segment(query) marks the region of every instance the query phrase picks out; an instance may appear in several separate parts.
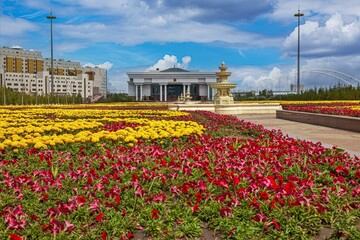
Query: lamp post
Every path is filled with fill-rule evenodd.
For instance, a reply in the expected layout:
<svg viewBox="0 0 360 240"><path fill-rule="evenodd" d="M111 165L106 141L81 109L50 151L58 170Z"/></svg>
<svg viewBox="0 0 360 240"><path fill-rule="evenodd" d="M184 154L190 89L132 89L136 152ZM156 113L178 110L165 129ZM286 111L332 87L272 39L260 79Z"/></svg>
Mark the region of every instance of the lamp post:
<svg viewBox="0 0 360 240"><path fill-rule="evenodd" d="M35 72L36 84L35 82L36 87L36 90L35 95L36 93L35 97L36 95L36 105L38 105L38 84L37 71Z"/></svg>
<svg viewBox="0 0 360 240"><path fill-rule="evenodd" d="M297 63L297 94L300 94L300 18L305 15L299 11L301 10L299 8L297 13L293 15L298 18L298 46Z"/></svg>
<svg viewBox="0 0 360 240"><path fill-rule="evenodd" d="M6 69L3 76L3 103L5 107L6 104Z"/></svg>
<svg viewBox="0 0 360 240"><path fill-rule="evenodd" d="M22 75L21 90L21 105L24 105L24 93L25 89L24 78L24 71L22 71Z"/></svg>
<svg viewBox="0 0 360 240"><path fill-rule="evenodd" d="M54 91L54 78L53 73L54 75L53 71L54 73L53 66L53 34L52 23L53 19L56 19L56 16L53 16L51 11L51 14L45 18L50 19L50 23L51 39L51 92L53 95Z"/></svg>

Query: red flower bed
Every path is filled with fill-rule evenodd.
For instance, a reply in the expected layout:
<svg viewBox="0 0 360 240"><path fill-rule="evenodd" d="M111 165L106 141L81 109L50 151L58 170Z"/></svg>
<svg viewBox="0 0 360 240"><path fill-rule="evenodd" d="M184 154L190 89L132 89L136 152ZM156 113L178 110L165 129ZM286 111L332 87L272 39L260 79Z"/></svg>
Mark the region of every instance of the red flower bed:
<svg viewBox="0 0 360 240"><path fill-rule="evenodd" d="M282 105L283 110L297 111L304 112L318 113L325 114L338 115L356 117L360 117L360 104L343 104L338 103L334 104L323 104L315 105L311 104L307 105Z"/></svg>
<svg viewBox="0 0 360 240"><path fill-rule="evenodd" d="M261 126L239 120L235 117L199 111L187 117L202 124L208 129L204 135L167 139L150 143L140 141L133 148L108 141L95 149L91 144L73 144L67 148L39 151L32 149L17 153L3 151L0 155L0 219L1 239L52 239L130 239L140 232L153 238L168 239L199 238L203 233L201 226L205 224L210 229L215 229L223 238L236 239L290 239L311 238L317 235L321 227L326 225L331 228L333 237L355 239L359 237L360 195L360 159L334 149L324 148L321 144L289 138L278 131L268 131ZM122 123L107 126L111 129L123 128Z"/></svg>

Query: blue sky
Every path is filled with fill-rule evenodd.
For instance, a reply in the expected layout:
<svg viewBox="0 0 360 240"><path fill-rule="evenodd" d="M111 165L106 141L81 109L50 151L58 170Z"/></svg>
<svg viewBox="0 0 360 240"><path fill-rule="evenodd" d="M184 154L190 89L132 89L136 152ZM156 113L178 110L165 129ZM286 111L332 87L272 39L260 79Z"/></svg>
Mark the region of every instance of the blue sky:
<svg viewBox="0 0 360 240"><path fill-rule="evenodd" d="M221 62L225 61L232 73L230 81L238 84L237 90L260 90L264 89L289 90L291 84L296 84L297 54L297 20L294 16L300 6L305 16L301 18L301 83L307 88L333 86L340 80L331 74L357 85L360 75L360 5L359 0L340 1L336 0L167 0L30 0L5 0L1 3L0 30L0 46L17 46L42 52L43 57L50 57L50 24L46 17L51 11L57 18L53 21L54 37L54 58L74 61L78 61L83 65L96 65L108 69L109 84L112 91L127 91L127 71L144 71L154 68L166 69L175 65L189 70L216 71ZM334 72L324 72L328 75L313 72L317 69L328 69L352 75L352 79Z"/></svg>

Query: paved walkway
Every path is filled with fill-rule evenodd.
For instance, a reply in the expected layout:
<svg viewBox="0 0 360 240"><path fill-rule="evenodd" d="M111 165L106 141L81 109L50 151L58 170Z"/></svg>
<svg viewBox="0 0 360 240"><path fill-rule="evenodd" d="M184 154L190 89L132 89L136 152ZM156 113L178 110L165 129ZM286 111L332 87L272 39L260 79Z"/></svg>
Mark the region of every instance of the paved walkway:
<svg viewBox="0 0 360 240"><path fill-rule="evenodd" d="M331 147L336 146L339 148L343 149L352 155L360 156L360 133L354 132L319 126L310 124L302 123L281 119L276 118L275 114L261 114L259 115L238 115L238 118L250 122L262 125L268 129L280 129L284 134L296 139L301 139L310 141L315 142L321 142L323 146L331 148Z"/></svg>

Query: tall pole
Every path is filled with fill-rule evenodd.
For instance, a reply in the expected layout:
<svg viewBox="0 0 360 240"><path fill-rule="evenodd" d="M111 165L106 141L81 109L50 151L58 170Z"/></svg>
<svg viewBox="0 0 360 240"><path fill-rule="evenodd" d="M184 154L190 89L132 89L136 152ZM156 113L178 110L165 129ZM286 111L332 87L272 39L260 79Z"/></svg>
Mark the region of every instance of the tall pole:
<svg viewBox="0 0 360 240"><path fill-rule="evenodd" d="M298 45L297 62L297 94L300 94L300 18L305 15L299 11L301 10L299 8L297 13L293 15L298 18Z"/></svg>
<svg viewBox="0 0 360 240"><path fill-rule="evenodd" d="M37 71L35 73L36 82L35 86L36 84L36 94L35 92L36 96L36 105L38 105L38 84Z"/></svg>
<svg viewBox="0 0 360 240"><path fill-rule="evenodd" d="M6 103L6 69L3 76L2 74L3 80L3 104L5 107Z"/></svg>
<svg viewBox="0 0 360 240"><path fill-rule="evenodd" d="M50 23L51 39L51 93L54 94L54 78L53 73L54 75L53 62L53 32L52 23L53 19L56 19L56 16L53 16L51 11L51 14L45 18L50 19Z"/></svg>
<svg viewBox="0 0 360 240"><path fill-rule="evenodd" d="M24 78L24 72L22 69L22 75L21 90L21 105L24 105L24 93L25 89Z"/></svg>

